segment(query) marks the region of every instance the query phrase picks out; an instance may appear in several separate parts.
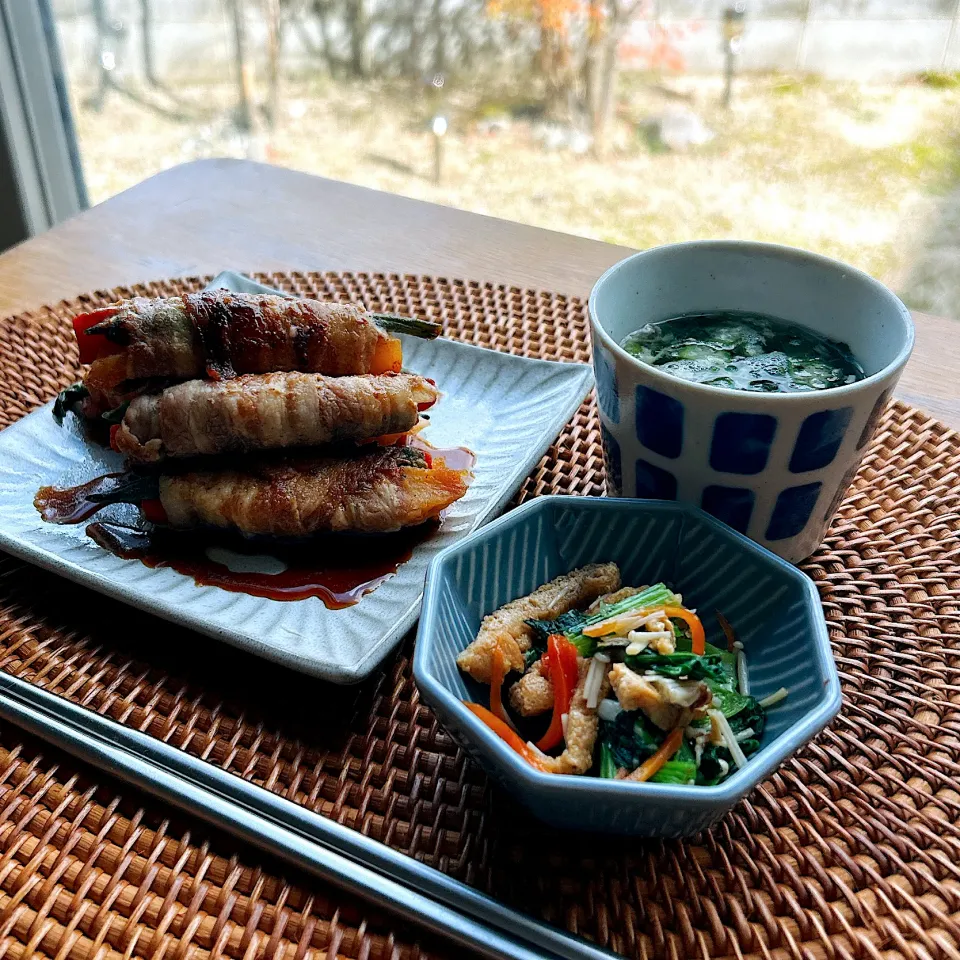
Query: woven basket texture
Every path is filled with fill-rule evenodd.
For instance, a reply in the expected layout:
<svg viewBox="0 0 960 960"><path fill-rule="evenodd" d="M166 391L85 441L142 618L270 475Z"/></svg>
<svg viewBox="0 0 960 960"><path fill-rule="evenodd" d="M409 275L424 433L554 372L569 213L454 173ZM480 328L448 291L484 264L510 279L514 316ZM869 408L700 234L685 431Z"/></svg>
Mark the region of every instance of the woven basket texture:
<svg viewBox="0 0 960 960"><path fill-rule="evenodd" d="M325 686L148 616L0 554L0 669L162 740L363 833L546 920L632 958L958 958L960 946L960 437L937 421L900 403L891 404L822 548L803 567L820 589L843 685L844 707L837 721L709 832L685 842L626 841L551 831L524 814L460 753L419 698L410 671L411 639L367 683L348 689ZM232 839L170 816L163 807L4 725L0 727L0 957L251 957L264 955L376 958L462 955L314 881L293 875ZM442 320L447 336L502 351L556 360L590 361L584 302L556 294L414 276L273 273L257 279L308 297L357 300L369 308ZM0 428L45 402L80 373L69 316L121 297L167 295L201 288L208 278L189 278L94 293L0 322ZM591 397L523 485L515 502L546 493L599 495L605 486L598 421Z"/></svg>

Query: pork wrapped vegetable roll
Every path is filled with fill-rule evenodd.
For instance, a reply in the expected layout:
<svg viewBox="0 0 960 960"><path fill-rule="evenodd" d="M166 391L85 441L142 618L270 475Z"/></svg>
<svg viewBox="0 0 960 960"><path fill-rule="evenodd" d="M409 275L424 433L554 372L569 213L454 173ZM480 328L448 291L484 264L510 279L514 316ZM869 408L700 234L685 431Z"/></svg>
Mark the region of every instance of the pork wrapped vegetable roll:
<svg viewBox="0 0 960 960"><path fill-rule="evenodd" d="M419 411L430 407L439 395L434 385L424 378L409 373L335 377L289 372L244 376L228 381L193 380L168 388L159 394L137 397L130 404L112 438L113 447L138 462L154 461L167 457L181 457L326 444L341 441L362 441L410 430L418 423Z"/></svg>
<svg viewBox="0 0 960 960"><path fill-rule="evenodd" d="M433 519L466 493L466 473L446 467L444 461L415 448L371 446L346 457L283 457L216 465L208 469L143 475L133 474L108 494L89 497L93 503L139 502L147 519L179 529L218 528L252 536L301 538L323 533L389 533ZM42 490L36 503L42 511L44 501Z"/></svg>
<svg viewBox="0 0 960 960"><path fill-rule="evenodd" d="M168 298L133 298L73 319L82 362L92 364L84 380L94 405L105 410L122 383L150 378L190 379L204 377L224 380L239 374L290 371L312 372L336 376L401 371L402 344L388 332L401 332L428 338L438 336L439 326L426 321L368 313L351 304L214 290Z"/></svg>

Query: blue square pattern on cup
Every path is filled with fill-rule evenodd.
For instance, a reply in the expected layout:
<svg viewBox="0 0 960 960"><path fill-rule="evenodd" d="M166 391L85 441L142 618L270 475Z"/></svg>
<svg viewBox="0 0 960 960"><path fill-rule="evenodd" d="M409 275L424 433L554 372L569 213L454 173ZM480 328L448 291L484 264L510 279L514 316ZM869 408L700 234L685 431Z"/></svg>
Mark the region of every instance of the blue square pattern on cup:
<svg viewBox="0 0 960 960"><path fill-rule="evenodd" d="M784 489L778 496L765 536L767 540L772 541L791 538L801 533L808 521L816 504L822 486L821 482L816 482Z"/></svg>
<svg viewBox="0 0 960 960"><path fill-rule="evenodd" d="M607 470L608 482L612 492L617 496L621 496L623 491L622 470L622 463L620 447L616 439L601 422L601 436Z"/></svg>
<svg viewBox="0 0 960 960"><path fill-rule="evenodd" d="M766 466L771 446L777 427L777 418L766 414L722 413L715 420L710 452L710 465L716 471L747 475L761 473Z"/></svg>
<svg viewBox="0 0 960 960"><path fill-rule="evenodd" d="M789 463L789 470L794 473L799 473L821 469L833 461L841 445L852 416L852 408L847 407L839 409L820 411L812 414L805 419L800 429Z"/></svg>
<svg viewBox="0 0 960 960"><path fill-rule="evenodd" d="M636 389L636 435L641 445L654 452L671 459L675 459L680 455L683 444L684 412L683 404L674 398L640 384Z"/></svg>
<svg viewBox="0 0 960 960"><path fill-rule="evenodd" d="M598 404L601 411L612 423L616 424L620 423L620 408L616 372L614 362L606 350L597 345L594 351L594 367Z"/></svg>
<svg viewBox="0 0 960 960"><path fill-rule="evenodd" d="M635 497L643 499L676 500L677 495L677 481L675 476L668 471L641 458L637 458L635 466Z"/></svg>
<svg viewBox="0 0 960 960"><path fill-rule="evenodd" d="M746 533L754 507L755 495L753 491L745 488L711 485L704 488L700 507L713 516L742 533Z"/></svg>
<svg viewBox="0 0 960 960"><path fill-rule="evenodd" d="M857 443L856 448L858 451L862 449L872 437L875 431L880 419L886 408L888 402L892 393L892 388L888 388L882 392L877 399L863 428Z"/></svg>

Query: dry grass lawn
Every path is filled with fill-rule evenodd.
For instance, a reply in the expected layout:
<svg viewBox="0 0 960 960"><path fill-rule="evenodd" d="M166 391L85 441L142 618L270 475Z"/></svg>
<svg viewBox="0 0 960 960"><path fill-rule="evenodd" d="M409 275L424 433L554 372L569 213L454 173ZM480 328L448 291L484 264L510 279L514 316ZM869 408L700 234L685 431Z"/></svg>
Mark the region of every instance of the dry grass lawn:
<svg viewBox="0 0 960 960"><path fill-rule="evenodd" d="M745 77L740 81L733 111L719 108L719 80L699 78L671 79L667 92L637 75L625 78L621 108L604 160L543 147L536 124L515 120L498 133L484 132L482 121L504 108L460 93L447 106L452 125L445 141L443 182L432 182L433 144L426 127L431 111L423 93L374 87L345 87L315 80L287 81L278 129L253 140L236 135L229 120L233 91L229 85L180 89L177 94L188 121L166 118L114 93L99 114L76 102L75 113L91 201L96 202L172 164L203 155L251 155L313 173L527 223L637 247L687 239L729 237L774 241L811 249L849 261L888 282L918 304L930 306L924 290L916 286L958 173L957 135L960 130L960 88L918 83L874 85L784 77ZM681 153L658 150L640 130L644 120L678 107L695 109L717 136L705 146Z"/></svg>

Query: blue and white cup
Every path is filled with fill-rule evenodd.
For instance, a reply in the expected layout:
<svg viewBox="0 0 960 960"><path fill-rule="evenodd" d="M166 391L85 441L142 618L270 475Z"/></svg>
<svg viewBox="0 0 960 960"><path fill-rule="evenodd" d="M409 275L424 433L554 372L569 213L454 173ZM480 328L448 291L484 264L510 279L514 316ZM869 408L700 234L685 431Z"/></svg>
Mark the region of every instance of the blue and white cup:
<svg viewBox="0 0 960 960"><path fill-rule="evenodd" d="M825 257L782 246L749 242L708 241L661 246L629 257L612 267L597 281L589 300L595 372L610 495L693 502L792 563L805 559L817 549L856 470L913 347L914 331L909 311L886 287L859 270ZM619 346L626 336L645 324L683 315L719 311L749 311L792 321L848 344L868 376L859 382L827 390L785 394L747 392L684 381L636 359Z"/></svg>

